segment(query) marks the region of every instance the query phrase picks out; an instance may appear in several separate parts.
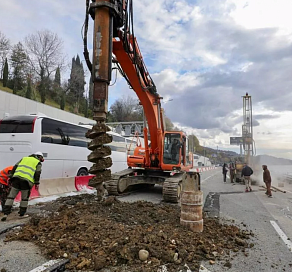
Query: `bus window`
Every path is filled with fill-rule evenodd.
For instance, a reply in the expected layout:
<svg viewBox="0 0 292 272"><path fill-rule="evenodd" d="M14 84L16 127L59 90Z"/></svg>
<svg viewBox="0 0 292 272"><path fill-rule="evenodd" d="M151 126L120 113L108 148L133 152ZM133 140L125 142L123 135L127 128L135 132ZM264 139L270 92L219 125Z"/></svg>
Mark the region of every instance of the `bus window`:
<svg viewBox="0 0 292 272"><path fill-rule="evenodd" d="M34 124L34 120L37 118L34 116L17 116L13 117L9 117L2 120L0 120L0 133L33 133Z"/></svg>
<svg viewBox="0 0 292 272"><path fill-rule="evenodd" d="M48 143L65 145L83 147L87 147L87 143L90 141L85 136L85 134L89 129L74 125L63 122L45 118L42 121L42 136L41 141L44 143Z"/></svg>
<svg viewBox="0 0 292 272"><path fill-rule="evenodd" d="M125 138L121 136L113 135L112 134L113 140L110 144L106 144L111 148L112 151L122 152L126 152L126 145Z"/></svg>

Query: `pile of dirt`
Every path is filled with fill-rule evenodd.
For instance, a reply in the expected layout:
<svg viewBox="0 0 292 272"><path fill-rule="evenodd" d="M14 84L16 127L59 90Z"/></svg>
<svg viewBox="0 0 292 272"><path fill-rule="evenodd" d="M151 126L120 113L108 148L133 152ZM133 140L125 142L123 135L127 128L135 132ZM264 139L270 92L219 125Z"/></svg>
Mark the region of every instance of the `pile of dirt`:
<svg viewBox="0 0 292 272"><path fill-rule="evenodd" d="M6 241L17 240L31 241L37 244L45 255L51 258L67 258L71 260L67 267L70 271L82 270L107 271L121 271L150 272L163 271L158 268L165 264L169 272L177 272L187 264L192 271L198 271L201 260L206 259L213 263L220 260L227 263L231 252L243 251L250 246L247 241L253 233L228 224L220 224L218 219L205 218L203 233L194 233L180 225L180 208L176 205L162 204L158 205L146 202L125 203L111 197L100 203L94 195L83 195L71 197L61 198L52 203L45 204L39 214L32 217L29 223L20 230L12 232L6 236ZM111 270L102 270L107 267Z"/></svg>

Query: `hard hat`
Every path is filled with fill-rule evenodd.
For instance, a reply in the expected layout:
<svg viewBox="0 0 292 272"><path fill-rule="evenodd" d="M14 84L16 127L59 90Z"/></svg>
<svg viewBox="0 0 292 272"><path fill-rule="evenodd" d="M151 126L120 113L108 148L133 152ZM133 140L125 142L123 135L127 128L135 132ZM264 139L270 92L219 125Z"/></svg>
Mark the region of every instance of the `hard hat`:
<svg viewBox="0 0 292 272"><path fill-rule="evenodd" d="M42 152L38 151L38 152L33 153L33 155L44 157Z"/></svg>

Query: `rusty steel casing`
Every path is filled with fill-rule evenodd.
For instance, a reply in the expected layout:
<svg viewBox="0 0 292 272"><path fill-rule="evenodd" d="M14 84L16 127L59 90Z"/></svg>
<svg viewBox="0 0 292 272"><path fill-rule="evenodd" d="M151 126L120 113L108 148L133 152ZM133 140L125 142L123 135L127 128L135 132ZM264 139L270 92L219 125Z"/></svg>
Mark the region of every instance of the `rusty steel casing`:
<svg viewBox="0 0 292 272"><path fill-rule="evenodd" d="M94 24L93 47L93 62L92 77L94 85L93 92L93 110L94 114L93 118L98 121L103 121L106 119L106 115L108 111L108 88L111 78L112 49L112 43L113 19L108 8L106 7L100 7L95 10ZM108 0L96 0L96 2L111 2Z"/></svg>

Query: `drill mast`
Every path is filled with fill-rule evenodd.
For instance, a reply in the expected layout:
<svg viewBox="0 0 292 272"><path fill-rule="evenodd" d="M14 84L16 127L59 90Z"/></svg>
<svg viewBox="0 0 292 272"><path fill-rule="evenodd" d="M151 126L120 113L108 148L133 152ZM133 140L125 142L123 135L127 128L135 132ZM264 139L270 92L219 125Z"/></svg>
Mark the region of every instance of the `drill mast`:
<svg viewBox="0 0 292 272"><path fill-rule="evenodd" d="M250 164L250 157L254 155L253 140L253 135L252 114L252 103L251 96L246 93L246 95L242 97L243 99L243 122L242 129L243 149L246 163Z"/></svg>

